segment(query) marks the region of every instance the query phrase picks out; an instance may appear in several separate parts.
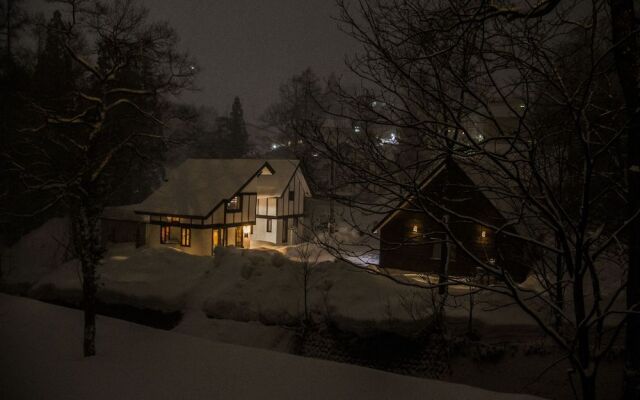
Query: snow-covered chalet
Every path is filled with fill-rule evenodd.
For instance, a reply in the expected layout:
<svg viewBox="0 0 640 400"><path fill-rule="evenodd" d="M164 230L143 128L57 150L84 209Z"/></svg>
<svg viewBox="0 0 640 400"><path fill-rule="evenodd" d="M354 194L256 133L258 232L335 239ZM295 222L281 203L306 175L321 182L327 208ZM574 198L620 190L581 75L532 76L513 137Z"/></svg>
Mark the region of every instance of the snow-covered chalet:
<svg viewBox="0 0 640 400"><path fill-rule="evenodd" d="M198 255L212 255L216 246L231 246L249 248L253 242L266 242L278 245L296 243L302 234L305 198L311 194L298 160L270 159L188 159L168 173L164 183L140 204L121 207L115 207L105 210L103 225L105 240L116 241L134 241L154 247L162 246L179 248L188 253Z"/></svg>

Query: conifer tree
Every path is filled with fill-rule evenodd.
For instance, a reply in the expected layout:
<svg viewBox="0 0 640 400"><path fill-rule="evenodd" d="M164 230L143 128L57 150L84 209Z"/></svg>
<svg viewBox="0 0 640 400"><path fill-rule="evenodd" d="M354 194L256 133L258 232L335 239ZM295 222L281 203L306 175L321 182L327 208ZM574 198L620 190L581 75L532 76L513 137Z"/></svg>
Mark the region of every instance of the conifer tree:
<svg viewBox="0 0 640 400"><path fill-rule="evenodd" d="M239 158L245 155L249 151L248 134L244 120L242 106L239 97L235 97L229 117L228 124L228 157Z"/></svg>

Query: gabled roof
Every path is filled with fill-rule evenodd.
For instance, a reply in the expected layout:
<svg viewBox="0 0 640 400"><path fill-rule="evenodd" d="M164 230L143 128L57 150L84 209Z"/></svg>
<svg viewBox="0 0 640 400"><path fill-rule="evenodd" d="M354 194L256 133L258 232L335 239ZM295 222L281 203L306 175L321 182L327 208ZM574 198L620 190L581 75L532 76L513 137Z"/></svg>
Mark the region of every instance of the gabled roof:
<svg viewBox="0 0 640 400"><path fill-rule="evenodd" d="M263 160L268 163L276 173L268 175L263 173L260 176L248 183L244 191L257 193L259 197L278 197L282 196L286 188L299 168L300 164L299 160L268 159L270 160ZM303 179L305 192L309 193L308 187Z"/></svg>
<svg viewBox="0 0 640 400"><path fill-rule="evenodd" d="M501 172L495 168L487 168L481 157L476 155L467 158L455 157L452 160L459 168L462 173L467 176L483 195L503 217L508 221L518 220L520 216L520 211L509 196L504 193L509 191L502 189L509 184ZM425 188L438 176L446 169L446 160L441 160L427 171L426 177L419 186L421 191ZM376 224L373 228L373 232L375 233L390 221L399 212L409 204L410 199L400 202L394 210L385 215L383 219Z"/></svg>
<svg viewBox="0 0 640 400"><path fill-rule="evenodd" d="M240 192L255 192L259 189L264 189L271 193L282 187L282 192L295 172L299 162L295 160L235 159L188 159L176 168L170 171L166 182L135 208L136 213L202 217L206 217L224 201L229 199ZM254 179L262 172L265 167L271 170L272 175L263 175L258 179Z"/></svg>

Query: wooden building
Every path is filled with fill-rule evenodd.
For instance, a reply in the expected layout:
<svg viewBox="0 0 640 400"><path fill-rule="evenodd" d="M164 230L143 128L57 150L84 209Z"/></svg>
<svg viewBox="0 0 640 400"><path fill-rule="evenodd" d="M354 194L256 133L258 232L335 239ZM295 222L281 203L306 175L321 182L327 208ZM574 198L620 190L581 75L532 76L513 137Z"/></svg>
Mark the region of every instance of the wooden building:
<svg viewBox="0 0 640 400"><path fill-rule="evenodd" d="M380 236L380 267L431 274L443 273L445 246L448 261L447 274L454 276L473 276L479 272L478 261L505 268L517 280L524 280L528 271L528 264L523 249L524 245L505 232L516 232L512 225L499 233L487 226L503 227L509 219L508 204L490 193L486 185L477 183L477 178L462 165L454 161L442 162L433 167L420 187L420 201L428 206L430 212L421 211L413 199L404 202L383 218L373 229ZM473 255L473 258L460 250L453 237ZM444 220L452 234L448 234L442 224ZM448 214L434 204L441 204Z"/></svg>
<svg viewBox="0 0 640 400"><path fill-rule="evenodd" d="M292 243L298 238L303 225L305 197L310 196L310 192L297 160L229 159L188 159L169 173L165 183L140 204L122 208L134 209L135 214L143 218L145 230L145 244L154 247L173 247L194 255L212 255L216 246L231 246L249 248L253 241L263 241L275 244Z"/></svg>

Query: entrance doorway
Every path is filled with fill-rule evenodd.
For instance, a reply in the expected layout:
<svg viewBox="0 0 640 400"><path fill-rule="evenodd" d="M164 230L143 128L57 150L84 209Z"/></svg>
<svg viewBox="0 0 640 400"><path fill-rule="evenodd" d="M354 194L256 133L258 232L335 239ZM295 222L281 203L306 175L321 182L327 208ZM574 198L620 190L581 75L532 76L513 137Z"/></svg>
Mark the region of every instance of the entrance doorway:
<svg viewBox="0 0 640 400"><path fill-rule="evenodd" d="M212 232L212 251L217 247L222 245L223 243L223 236L222 232L224 232L220 229L213 229Z"/></svg>
<svg viewBox="0 0 640 400"><path fill-rule="evenodd" d="M235 230L235 246L240 248L244 247L243 244L243 231L242 227L236 227Z"/></svg>

